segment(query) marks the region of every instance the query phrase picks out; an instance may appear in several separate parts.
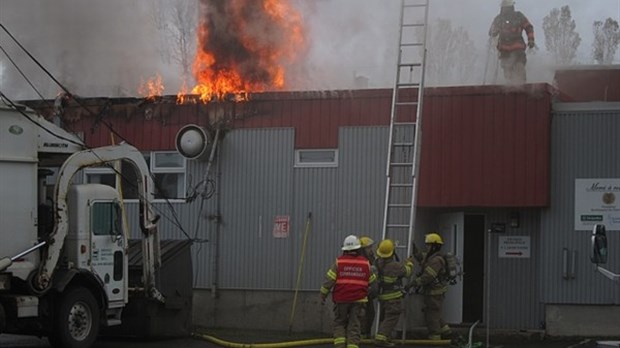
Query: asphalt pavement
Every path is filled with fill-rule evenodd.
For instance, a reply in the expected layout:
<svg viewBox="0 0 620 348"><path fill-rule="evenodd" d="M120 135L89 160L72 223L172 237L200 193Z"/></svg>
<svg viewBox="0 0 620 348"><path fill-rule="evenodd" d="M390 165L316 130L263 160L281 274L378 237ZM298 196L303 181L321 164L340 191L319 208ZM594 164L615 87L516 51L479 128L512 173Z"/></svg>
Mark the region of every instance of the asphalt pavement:
<svg viewBox="0 0 620 348"><path fill-rule="evenodd" d="M190 337L186 338L161 340L151 340L120 338L103 338L97 341L92 348L196 348L211 348L223 346L202 339ZM596 341L601 342L606 340L593 338L585 339L535 339L511 338L507 339L503 337L490 340L489 348L597 348L620 347L620 345L610 345L606 346L598 345ZM0 347L7 348L47 348L51 347L45 338L11 335L0 335ZM247 333L239 333L236 341L233 333L228 332L225 337L218 337L228 343L246 344L246 347L252 347L251 344L256 342L267 343L287 342L286 338L276 334L266 332L262 335L258 332L253 332L253 336L261 336L262 339L257 340L249 339ZM453 340L452 344L445 347L466 348L468 343L462 340ZM473 340L473 347L481 348L485 347L485 338L478 338ZM437 346L406 344L408 345L397 345L397 347L413 347L428 348ZM326 348L334 346L330 344L306 345L304 347ZM373 348L373 344L362 344L360 348ZM291 340L299 340L298 337Z"/></svg>

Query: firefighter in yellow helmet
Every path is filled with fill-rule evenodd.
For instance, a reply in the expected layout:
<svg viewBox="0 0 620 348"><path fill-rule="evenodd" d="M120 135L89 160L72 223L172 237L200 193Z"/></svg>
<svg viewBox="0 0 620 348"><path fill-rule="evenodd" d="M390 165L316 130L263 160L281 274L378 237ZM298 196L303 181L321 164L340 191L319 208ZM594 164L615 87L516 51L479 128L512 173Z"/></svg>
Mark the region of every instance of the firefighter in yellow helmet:
<svg viewBox="0 0 620 348"><path fill-rule="evenodd" d="M361 253L361 244L359 238L354 235L349 235L344 240L342 248L343 253L330 268L326 274L325 281L320 289L321 302L324 303L328 294L332 293L334 320L333 332L335 348L359 348L361 337L361 322L364 318L365 307L368 300L367 296L369 285L374 282L376 278L367 259Z"/></svg>
<svg viewBox="0 0 620 348"><path fill-rule="evenodd" d="M439 234L434 232L426 235L425 238L426 249L423 253L414 244L413 252L415 259L420 262L420 266L421 270L417 277L412 284L416 289L416 293L421 293L424 297L424 308L423 310L430 340L441 340L443 336L447 336L451 334L451 328L441 319L442 307L448 287L446 279L447 271L446 262L441 251L443 240Z"/></svg>
<svg viewBox="0 0 620 348"><path fill-rule="evenodd" d="M370 337L373 323L375 316L375 307L374 305L377 291L376 288L376 283L369 287L368 300L365 312L365 317L361 324L361 331L362 337ZM375 261L375 255L373 250L374 240L367 236L360 237L361 250L361 254L367 258L371 265L372 272L376 275L376 269L373 265Z"/></svg>
<svg viewBox="0 0 620 348"><path fill-rule="evenodd" d="M397 323L404 308L403 297L402 279L411 277L413 269L413 262L411 258L404 261L399 261L394 251L395 247L392 240L386 239L379 244L376 252L378 257L375 263L379 282L379 291L378 298L380 302L380 319L378 331L375 337L375 346L382 347L391 347L395 345L391 340L392 332Z"/></svg>

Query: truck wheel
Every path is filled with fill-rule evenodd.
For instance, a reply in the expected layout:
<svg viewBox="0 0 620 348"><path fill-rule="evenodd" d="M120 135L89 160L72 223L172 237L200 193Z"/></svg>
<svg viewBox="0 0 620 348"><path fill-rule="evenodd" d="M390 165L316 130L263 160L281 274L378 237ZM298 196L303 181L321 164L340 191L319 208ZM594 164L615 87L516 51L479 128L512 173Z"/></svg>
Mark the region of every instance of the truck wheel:
<svg viewBox="0 0 620 348"><path fill-rule="evenodd" d="M60 348L79 348L90 347L96 339L98 334L100 321L100 310L96 300L90 291L84 288L76 288L70 290L61 298L60 303L57 308L53 329L49 340L53 347Z"/></svg>

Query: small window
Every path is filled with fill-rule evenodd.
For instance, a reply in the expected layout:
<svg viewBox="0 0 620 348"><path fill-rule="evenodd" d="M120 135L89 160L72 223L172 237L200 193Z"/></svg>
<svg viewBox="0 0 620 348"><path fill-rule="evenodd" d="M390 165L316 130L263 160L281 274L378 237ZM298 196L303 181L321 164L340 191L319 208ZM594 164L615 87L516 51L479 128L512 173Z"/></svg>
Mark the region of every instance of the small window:
<svg viewBox="0 0 620 348"><path fill-rule="evenodd" d="M153 152L150 158L151 169L155 177L156 192L155 197L157 199L165 198L172 199L185 199L185 176L186 162L185 158L176 152Z"/></svg>
<svg viewBox="0 0 620 348"><path fill-rule="evenodd" d="M92 207L91 225L91 229L94 235L116 235L121 234L121 224L119 211L120 211L118 204L111 202L95 202Z"/></svg>
<svg viewBox="0 0 620 348"><path fill-rule="evenodd" d="M145 159L154 177L154 181L155 199L185 199L185 179L186 161L181 155L175 152L153 152L144 154ZM116 187L116 175L113 169L107 166L88 168L84 170L84 181L87 183L99 183L108 185L112 187ZM122 178L123 199L138 199L138 193L136 173L131 164L122 162L121 168Z"/></svg>
<svg viewBox="0 0 620 348"><path fill-rule="evenodd" d="M335 149L314 149L312 150L306 149L302 150L295 150L295 167L338 167L338 151Z"/></svg>

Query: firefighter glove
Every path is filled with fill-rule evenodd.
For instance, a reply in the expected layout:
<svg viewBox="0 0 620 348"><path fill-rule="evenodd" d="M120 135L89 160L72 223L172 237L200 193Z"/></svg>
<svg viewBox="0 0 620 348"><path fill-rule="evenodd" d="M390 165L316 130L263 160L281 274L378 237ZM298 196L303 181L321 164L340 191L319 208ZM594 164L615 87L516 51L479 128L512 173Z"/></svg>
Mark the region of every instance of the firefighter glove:
<svg viewBox="0 0 620 348"><path fill-rule="evenodd" d="M326 294L321 293L320 296L321 300L321 304L324 305L326 301Z"/></svg>
<svg viewBox="0 0 620 348"><path fill-rule="evenodd" d="M528 46L531 50L532 49L536 47L534 40L529 40L528 42Z"/></svg>

